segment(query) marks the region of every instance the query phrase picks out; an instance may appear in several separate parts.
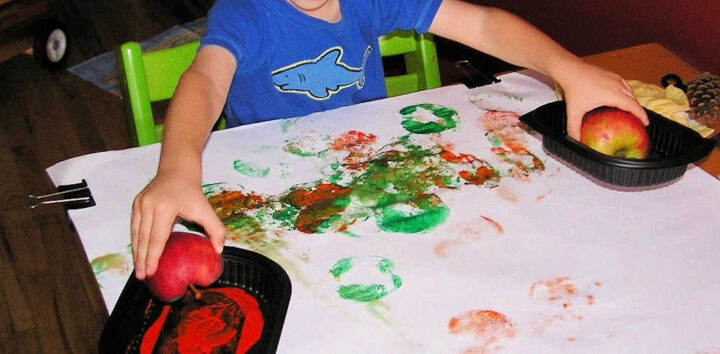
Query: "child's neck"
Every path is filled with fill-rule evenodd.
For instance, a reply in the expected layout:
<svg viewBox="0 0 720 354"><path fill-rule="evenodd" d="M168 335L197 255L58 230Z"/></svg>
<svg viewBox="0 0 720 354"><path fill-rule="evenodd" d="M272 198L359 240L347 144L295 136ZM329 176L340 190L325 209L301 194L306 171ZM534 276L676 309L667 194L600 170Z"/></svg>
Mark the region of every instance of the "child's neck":
<svg viewBox="0 0 720 354"><path fill-rule="evenodd" d="M292 5L300 11L309 16L331 23L337 23L342 19L342 15L340 7L339 0L286 0Z"/></svg>

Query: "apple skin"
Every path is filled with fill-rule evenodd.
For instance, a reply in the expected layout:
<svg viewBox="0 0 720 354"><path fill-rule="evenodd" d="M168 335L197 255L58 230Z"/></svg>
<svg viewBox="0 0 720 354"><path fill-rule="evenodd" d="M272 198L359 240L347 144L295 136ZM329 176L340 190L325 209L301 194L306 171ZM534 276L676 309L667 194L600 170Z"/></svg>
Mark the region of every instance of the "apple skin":
<svg viewBox="0 0 720 354"><path fill-rule="evenodd" d="M217 253L209 240L201 235L184 232L171 232L165 245L164 250L159 260L156 272L151 276L146 277L145 284L156 299L165 302L171 302L183 296L190 285L196 285L204 287L211 285L220 277L223 267L221 256Z"/></svg>
<svg viewBox="0 0 720 354"><path fill-rule="evenodd" d="M586 113L582 121L580 142L585 145L595 150L610 156L638 159L646 159L650 150L650 140L644 125L639 118L628 112L613 107L603 106Z"/></svg>

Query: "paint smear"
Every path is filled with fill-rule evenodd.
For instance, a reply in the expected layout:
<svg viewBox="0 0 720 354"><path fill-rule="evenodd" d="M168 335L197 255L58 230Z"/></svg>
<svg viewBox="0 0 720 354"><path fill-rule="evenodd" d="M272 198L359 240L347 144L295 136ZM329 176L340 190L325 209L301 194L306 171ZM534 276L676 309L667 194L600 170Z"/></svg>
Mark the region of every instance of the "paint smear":
<svg viewBox="0 0 720 354"><path fill-rule="evenodd" d="M514 324L509 321L503 314L490 310L473 310L452 318L449 322L448 327L450 333L454 335L471 335L474 339L474 345L463 352L468 353L488 353L497 351L502 349L501 343L516 337L516 330Z"/></svg>
<svg viewBox="0 0 720 354"><path fill-rule="evenodd" d="M123 275L129 273L131 268L128 260L126 255L118 253L114 253L112 254L107 254L94 258L90 263L91 266L95 275L98 276L106 272L111 272Z"/></svg>
<svg viewBox="0 0 720 354"><path fill-rule="evenodd" d="M487 131L486 137L494 147L490 150L502 161L513 166L509 169L507 173L517 179L524 181L528 181L527 177L532 173L543 172L545 169L544 163L535 155L527 149L525 140L528 136L526 132L518 126L519 122L519 114L514 112L502 111L489 111L478 119L478 124Z"/></svg>

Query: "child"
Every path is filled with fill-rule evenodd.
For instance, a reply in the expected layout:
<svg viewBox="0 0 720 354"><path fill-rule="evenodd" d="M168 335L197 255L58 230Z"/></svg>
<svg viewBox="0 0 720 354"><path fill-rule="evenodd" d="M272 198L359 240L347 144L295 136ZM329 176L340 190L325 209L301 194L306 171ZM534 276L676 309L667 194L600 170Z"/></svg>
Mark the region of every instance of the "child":
<svg viewBox="0 0 720 354"><path fill-rule="evenodd" d="M377 36L399 29L413 29L420 33L429 32L461 43L519 66L535 70L551 77L563 87L567 103L569 135L578 140L581 119L585 112L602 105L614 106L635 114L647 125L647 116L635 99L628 85L617 75L583 62L526 22L502 10L483 7L455 0L218 0L209 13L207 33L192 65L182 77L168 109L157 175L136 198L133 204L131 223L132 250L138 279L153 275L176 216L202 225L219 253L225 239L225 228L208 203L201 189L201 154L212 127L224 107L229 127L272 119L302 116L311 113L384 97L385 93L381 58L377 46Z"/></svg>

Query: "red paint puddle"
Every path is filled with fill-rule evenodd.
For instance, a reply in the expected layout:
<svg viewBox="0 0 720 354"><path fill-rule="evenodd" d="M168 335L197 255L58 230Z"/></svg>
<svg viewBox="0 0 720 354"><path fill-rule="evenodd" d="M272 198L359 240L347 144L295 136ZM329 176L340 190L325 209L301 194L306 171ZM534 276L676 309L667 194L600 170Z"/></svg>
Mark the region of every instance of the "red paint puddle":
<svg viewBox="0 0 720 354"><path fill-rule="evenodd" d="M191 293L171 304L164 305L160 316L148 329L143 336L140 348L140 353L164 352L195 353L226 352L245 353L261 338L264 321L257 300L240 288L216 288L202 291L202 297L197 301Z"/></svg>
<svg viewBox="0 0 720 354"><path fill-rule="evenodd" d="M504 234L504 229L501 224L490 218L485 216L480 216L480 217L467 224L453 228L453 232L460 236L437 243L434 247L434 253L440 257L445 257L450 249L470 243L475 241L479 241L489 236L498 236Z"/></svg>
<svg viewBox="0 0 720 354"><path fill-rule="evenodd" d="M501 349L500 342L514 338L517 334L513 324L503 314L489 310L473 310L452 318L449 322L448 326L450 334L459 335L469 335L473 336L475 341L473 346L465 350L465 353L486 353Z"/></svg>

